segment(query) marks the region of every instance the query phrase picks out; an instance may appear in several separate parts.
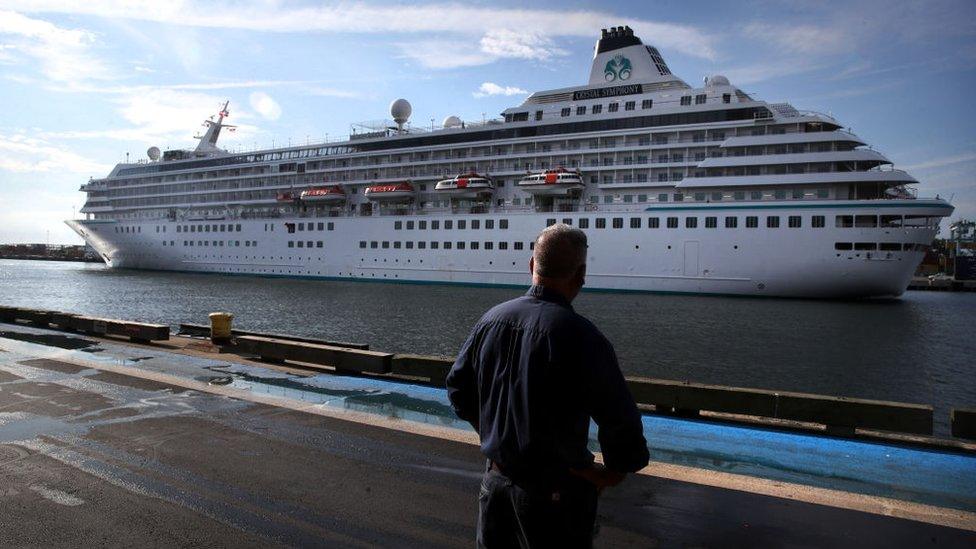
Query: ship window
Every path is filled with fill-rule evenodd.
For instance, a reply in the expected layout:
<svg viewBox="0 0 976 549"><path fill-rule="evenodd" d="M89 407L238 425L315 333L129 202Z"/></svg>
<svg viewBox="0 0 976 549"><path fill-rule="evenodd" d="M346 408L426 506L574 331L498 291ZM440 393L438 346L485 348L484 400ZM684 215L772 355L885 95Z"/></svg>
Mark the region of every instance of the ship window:
<svg viewBox="0 0 976 549"><path fill-rule="evenodd" d="M589 228L589 218L579 218L578 222L577 223L578 228L582 229L586 229Z"/></svg>
<svg viewBox="0 0 976 549"><path fill-rule="evenodd" d="M288 233L294 233L295 231L295 223L285 223L286 228Z"/></svg>
<svg viewBox="0 0 976 549"><path fill-rule="evenodd" d="M530 250L534 250L534 248L535 242L533 241L531 242L529 242L529 248Z"/></svg>
<svg viewBox="0 0 976 549"><path fill-rule="evenodd" d="M623 196L623 202L626 203L632 203L633 201L633 195L630 195L628 194Z"/></svg>
<svg viewBox="0 0 976 549"><path fill-rule="evenodd" d="M695 97L695 104L702 104L706 103L707 95L705 94L697 94Z"/></svg>
<svg viewBox="0 0 976 549"><path fill-rule="evenodd" d="M882 251L901 251L901 243L880 243L878 248Z"/></svg>
<svg viewBox="0 0 976 549"><path fill-rule="evenodd" d="M562 221L562 223L567 225L571 225L573 224L573 220L570 218L563 218Z"/></svg>
<svg viewBox="0 0 976 549"><path fill-rule="evenodd" d="M513 243L513 249L516 250L523 250L524 246L523 242L519 241Z"/></svg>
<svg viewBox="0 0 976 549"><path fill-rule="evenodd" d="M502 219L500 220L499 221L499 228L502 229L508 229L509 224L507 219Z"/></svg>
<svg viewBox="0 0 976 549"><path fill-rule="evenodd" d="M364 250L367 246L367 242L365 241L360 241L359 243L359 247Z"/></svg>
<svg viewBox="0 0 976 549"><path fill-rule="evenodd" d="M443 225L445 230L451 230L453 227L453 221L451 220L444 220Z"/></svg>
<svg viewBox="0 0 976 549"><path fill-rule="evenodd" d="M784 190L777 190L775 191L774 192L774 198L778 200L781 200L785 199L786 195L786 191Z"/></svg>
<svg viewBox="0 0 976 549"><path fill-rule="evenodd" d="M602 105L600 104L596 104L598 105L593 105L591 109L592 114L598 114L602 112Z"/></svg>
<svg viewBox="0 0 976 549"><path fill-rule="evenodd" d="M853 244L849 242L836 242L835 245L835 249L838 250L852 250L853 248Z"/></svg>
<svg viewBox="0 0 976 549"><path fill-rule="evenodd" d="M633 229L637 229L641 228L641 218L637 217L634 217L630 218L630 228Z"/></svg>
<svg viewBox="0 0 976 549"><path fill-rule="evenodd" d="M678 226L678 218L676 217L668 217L667 220L667 228L677 228Z"/></svg>
<svg viewBox="0 0 976 549"><path fill-rule="evenodd" d="M420 249L426 249L426 241L418 241L417 244L417 248Z"/></svg>
<svg viewBox="0 0 976 549"><path fill-rule="evenodd" d="M325 226L324 223L320 222L318 222L316 227L318 231L320 231L324 230Z"/></svg>
<svg viewBox="0 0 976 549"><path fill-rule="evenodd" d="M378 242L376 241L371 241L370 244L371 249L377 249L378 247Z"/></svg>
<svg viewBox="0 0 976 549"><path fill-rule="evenodd" d="M738 218L734 216L728 216L726 217L725 218L725 228L737 228L737 220Z"/></svg>
<svg viewBox="0 0 976 549"><path fill-rule="evenodd" d="M760 191L751 191L750 194L750 199L753 200L761 200L763 196L762 192Z"/></svg>
<svg viewBox="0 0 976 549"><path fill-rule="evenodd" d="M440 221L438 220L432 220L431 223L431 230L438 230L440 225Z"/></svg>
<svg viewBox="0 0 976 549"><path fill-rule="evenodd" d="M294 241L288 241L288 247L291 248L295 247L295 245Z"/></svg>
<svg viewBox="0 0 976 549"><path fill-rule="evenodd" d="M612 218L612 227L615 229L619 229L623 228L623 218L616 217L618 218Z"/></svg>
<svg viewBox="0 0 976 549"><path fill-rule="evenodd" d="M544 226L548 227L556 224L556 219L552 218L550 218L546 220L546 225Z"/></svg>
<svg viewBox="0 0 976 549"><path fill-rule="evenodd" d="M469 249L474 250L478 250L480 245L478 241L471 241L470 244ZM465 244L462 242L458 244Z"/></svg>
<svg viewBox="0 0 976 549"><path fill-rule="evenodd" d="M746 219L746 227L749 228L757 228L758 226L758 217L756 216L747 216Z"/></svg>
<svg viewBox="0 0 976 549"><path fill-rule="evenodd" d="M181 226L177 225L176 230L177 233L180 233L181 231Z"/></svg>
<svg viewBox="0 0 976 549"><path fill-rule="evenodd" d="M426 230L427 228L427 222L426 220L422 220L418 222L418 229L421 230Z"/></svg>
<svg viewBox="0 0 976 549"><path fill-rule="evenodd" d="M710 216L705 218L705 228L717 228L717 217Z"/></svg>
<svg viewBox="0 0 976 549"><path fill-rule="evenodd" d="M396 249L401 249L401 242L399 241L394 241L393 244L393 248Z"/></svg>
<svg viewBox="0 0 976 549"><path fill-rule="evenodd" d="M568 107L561 109L561 115L562 117L566 117L570 116L572 110Z"/></svg>
<svg viewBox="0 0 976 549"><path fill-rule="evenodd" d="M443 244L443 249L447 250L448 249L452 249L452 242L448 241L444 241Z"/></svg>
<svg viewBox="0 0 976 549"><path fill-rule="evenodd" d="M642 101L642 109L651 109L653 104L653 100L651 99L646 99Z"/></svg>
<svg viewBox="0 0 976 549"><path fill-rule="evenodd" d="M680 105L684 106L691 105L691 96L682 96L680 100Z"/></svg>
<svg viewBox="0 0 976 549"><path fill-rule="evenodd" d="M816 193L817 198L828 198L830 192L826 189L818 189L817 188Z"/></svg>
<svg viewBox="0 0 976 549"><path fill-rule="evenodd" d="M802 225L802 216L789 216L788 220L788 224L789 228L800 228Z"/></svg>
<svg viewBox="0 0 976 549"><path fill-rule="evenodd" d="M733 196L735 200L744 200L745 198L745 192L743 191L735 191Z"/></svg>
<svg viewBox="0 0 976 549"><path fill-rule="evenodd" d="M317 241L316 243L316 247L319 248L323 248L323 241Z"/></svg>
<svg viewBox="0 0 976 549"><path fill-rule="evenodd" d="M499 242L498 248L500 249L498 250L507 250L508 248L508 243L505 241L501 241L503 242Z"/></svg>
<svg viewBox="0 0 976 549"><path fill-rule="evenodd" d="M649 197L645 194L639 194L637 198L638 203L646 203L648 198Z"/></svg>
<svg viewBox="0 0 976 549"><path fill-rule="evenodd" d="M476 230L480 229L480 220L474 219L475 220L471 220L471 228L472 230Z"/></svg>
<svg viewBox="0 0 976 549"><path fill-rule="evenodd" d="M838 215L835 219L835 226L839 228L849 228L854 226L853 216L849 215Z"/></svg>
<svg viewBox="0 0 976 549"><path fill-rule="evenodd" d="M857 250L868 251L872 251L877 249L877 244L874 242L855 242L854 245L854 249Z"/></svg>
<svg viewBox="0 0 976 549"><path fill-rule="evenodd" d="M605 229L606 227L606 219L604 218L596 218L595 221L595 228L600 229Z"/></svg>
<svg viewBox="0 0 976 549"><path fill-rule="evenodd" d="M458 220L457 223L457 227L460 231L466 229L467 221L465 220Z"/></svg>
<svg viewBox="0 0 976 549"><path fill-rule="evenodd" d="M684 194L682 193L675 193L673 199L674 201L679 202L684 201Z"/></svg>
<svg viewBox="0 0 976 549"><path fill-rule="evenodd" d="M585 115L586 113L586 106L578 106L576 110L576 115Z"/></svg>
<svg viewBox="0 0 976 549"><path fill-rule="evenodd" d="M862 228L869 228L878 226L878 216L872 215L857 215L855 218L855 227Z"/></svg>
<svg viewBox="0 0 976 549"><path fill-rule="evenodd" d="M804 195L803 190L801 189L793 189L792 194L792 198L795 199L802 199ZM803 173L801 172L795 172L798 173Z"/></svg>
<svg viewBox="0 0 976 549"><path fill-rule="evenodd" d="M685 224L686 228L697 228L698 224L698 222L697 217L687 217L686 220Z"/></svg>
<svg viewBox="0 0 976 549"><path fill-rule="evenodd" d="M619 108L619 103L612 103L608 104L608 112L618 112Z"/></svg>
<svg viewBox="0 0 976 549"><path fill-rule="evenodd" d="M209 226L211 225L205 225L204 228L205 228L205 232L210 232L211 227Z"/></svg>
<svg viewBox="0 0 976 549"><path fill-rule="evenodd" d="M494 246L493 247L493 242L487 241L485 241L484 244L484 249L487 250L492 250Z"/></svg>
<svg viewBox="0 0 976 549"><path fill-rule="evenodd" d="M651 229L655 229L659 228L660 224L660 221L658 217L649 217L648 220L647 226Z"/></svg>
<svg viewBox="0 0 976 549"><path fill-rule="evenodd" d="M305 229L305 223L298 223L298 227L297 230L300 231L304 231ZM311 224L310 227L311 229Z"/></svg>
<svg viewBox="0 0 976 549"><path fill-rule="evenodd" d="M711 193L711 200L714 201L721 201L723 198L723 193L721 192L715 192Z"/></svg>
<svg viewBox="0 0 976 549"><path fill-rule="evenodd" d="M898 215L881 215L880 218L880 226L888 228L896 227L900 227L902 224L902 216Z"/></svg>
<svg viewBox="0 0 976 549"><path fill-rule="evenodd" d="M523 121L527 121L528 119L528 112L526 111L527 112L514 113L513 117L513 121L518 122Z"/></svg>
<svg viewBox="0 0 976 549"><path fill-rule="evenodd" d="M335 226L334 223L335 222L328 222L327 225L327 230L332 231L333 231Z"/></svg>
<svg viewBox="0 0 976 549"><path fill-rule="evenodd" d="M825 227L825 216L819 215L815 215L817 216L812 216L811 221L811 226L814 228L821 228Z"/></svg>
<svg viewBox="0 0 976 549"><path fill-rule="evenodd" d="M402 221L395 221L394 225L394 229L397 230L401 230L403 225L402 226ZM301 230L301 226L300 229L298 230Z"/></svg>
<svg viewBox="0 0 976 549"><path fill-rule="evenodd" d="M437 241L431 241L430 244L430 248L435 250L439 248L439 242Z"/></svg>
<svg viewBox="0 0 976 549"><path fill-rule="evenodd" d="M537 111L535 111L535 120L537 121L542 120L543 116L543 111L539 110Z"/></svg>
<svg viewBox="0 0 976 549"><path fill-rule="evenodd" d="M492 219L486 219L485 222L485 229L489 230L494 229L494 220Z"/></svg>
<svg viewBox="0 0 976 549"><path fill-rule="evenodd" d="M779 216L767 216L766 221L767 228L779 228L780 224L780 220Z"/></svg>
<svg viewBox="0 0 976 549"><path fill-rule="evenodd" d="M241 231L241 226L242 225L238 224L236 226L236 231L239 232Z"/></svg>
<svg viewBox="0 0 976 549"><path fill-rule="evenodd" d="M662 194L658 194L657 200L660 202L667 202L668 200L668 194L664 193L660 193Z"/></svg>
<svg viewBox="0 0 976 549"><path fill-rule="evenodd" d="M626 111L630 111L635 110L635 101L627 101L625 104L625 109Z"/></svg>
<svg viewBox="0 0 976 549"><path fill-rule="evenodd" d="M221 224L219 230L220 232L224 232L226 231L228 226L224 224Z"/></svg>
<svg viewBox="0 0 976 549"><path fill-rule="evenodd" d="M727 94L723 94L722 99L723 97L723 103L727 103L725 104L731 103L731 94L725 93Z"/></svg>
<svg viewBox="0 0 976 549"><path fill-rule="evenodd" d="M390 242L388 241L382 241L381 247L384 249L389 249L390 247Z"/></svg>
<svg viewBox="0 0 976 549"><path fill-rule="evenodd" d="M414 242L412 241L406 241L405 244L406 249L413 249L414 247Z"/></svg>

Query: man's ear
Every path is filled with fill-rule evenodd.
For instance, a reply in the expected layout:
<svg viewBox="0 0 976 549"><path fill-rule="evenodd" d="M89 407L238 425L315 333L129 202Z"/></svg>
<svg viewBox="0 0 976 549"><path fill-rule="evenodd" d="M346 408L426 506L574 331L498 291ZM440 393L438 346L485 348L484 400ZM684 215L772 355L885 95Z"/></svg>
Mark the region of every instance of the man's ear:
<svg viewBox="0 0 976 549"><path fill-rule="evenodd" d="M585 284L586 268L586 264L584 263L577 268L576 277L579 285L582 286Z"/></svg>
<svg viewBox="0 0 976 549"><path fill-rule="evenodd" d="M530 257L529 264L529 269L530 275L534 275L534 257Z"/></svg>

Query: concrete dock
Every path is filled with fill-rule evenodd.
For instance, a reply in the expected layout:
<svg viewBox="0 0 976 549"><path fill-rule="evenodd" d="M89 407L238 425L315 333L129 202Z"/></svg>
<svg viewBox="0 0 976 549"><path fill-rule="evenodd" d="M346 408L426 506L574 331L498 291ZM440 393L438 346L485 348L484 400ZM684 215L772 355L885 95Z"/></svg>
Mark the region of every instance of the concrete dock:
<svg viewBox="0 0 976 549"><path fill-rule="evenodd" d="M483 465L473 432L445 413L444 391L428 387L310 373L236 357L195 352L178 343L142 345L85 336L76 337L27 326L0 324L0 546L70 546L119 545L472 547L479 481ZM653 464L618 487L607 491L600 502L598 547L975 547L976 539L976 453L919 449L669 418L645 418Z"/></svg>

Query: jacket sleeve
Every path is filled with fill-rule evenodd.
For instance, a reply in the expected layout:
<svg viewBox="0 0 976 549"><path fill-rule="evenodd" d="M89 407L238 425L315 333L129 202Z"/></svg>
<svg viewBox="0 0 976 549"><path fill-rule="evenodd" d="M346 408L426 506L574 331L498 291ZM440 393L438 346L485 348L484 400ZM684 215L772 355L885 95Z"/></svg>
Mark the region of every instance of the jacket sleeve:
<svg viewBox="0 0 976 549"><path fill-rule="evenodd" d="M606 467L619 472L635 472L648 464L649 456L646 439L643 435L643 424L638 410L621 371L612 345L600 336L601 341L592 347L591 363L587 366L591 372L590 381L590 408L592 416L598 427L598 437Z"/></svg>
<svg viewBox="0 0 976 549"><path fill-rule="evenodd" d="M478 356L480 336L480 326L476 326L462 346L456 360L446 378L446 386L450 402L457 416L471 424L475 430L479 432L480 407L479 402L476 369L476 363Z"/></svg>

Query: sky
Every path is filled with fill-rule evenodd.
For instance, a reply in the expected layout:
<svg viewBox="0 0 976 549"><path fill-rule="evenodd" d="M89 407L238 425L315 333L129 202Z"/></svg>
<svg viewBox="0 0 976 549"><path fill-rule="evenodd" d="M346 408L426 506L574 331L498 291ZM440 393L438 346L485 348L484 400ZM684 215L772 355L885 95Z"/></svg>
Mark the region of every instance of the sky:
<svg viewBox="0 0 976 549"><path fill-rule="evenodd" d="M723 74L753 97L831 114L919 181L919 196L951 197L956 218L976 219L976 113L969 94L976 94L976 2L969 0L807 2L793 0L577 2L479 2L415 2L245 0L202 2L178 0L0 0L0 242L82 243L64 224L85 202L77 188L91 177L104 177L117 162L145 158L147 147L192 148L203 121L228 99L235 132L222 134L221 145L231 149L252 149L345 137L352 123L389 118L389 103L400 96L412 102L414 126L438 125L448 115L479 121L520 103L531 92L586 83L595 42L604 26L630 25L646 44L656 45L675 74L696 87L706 75Z"/></svg>

